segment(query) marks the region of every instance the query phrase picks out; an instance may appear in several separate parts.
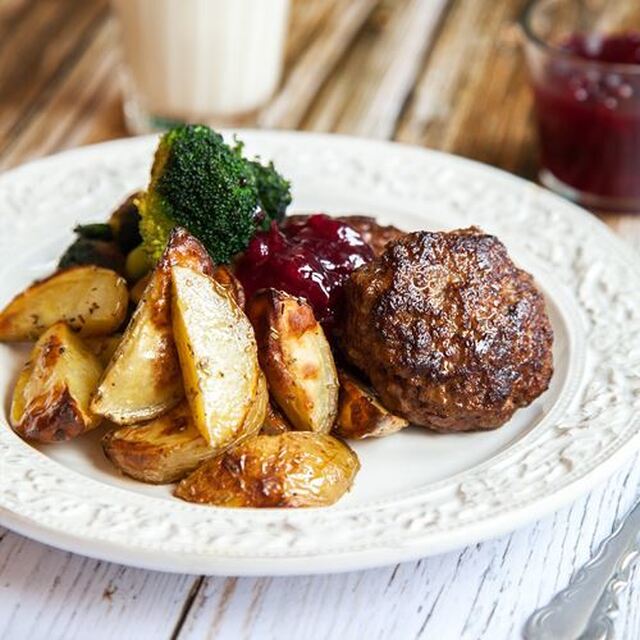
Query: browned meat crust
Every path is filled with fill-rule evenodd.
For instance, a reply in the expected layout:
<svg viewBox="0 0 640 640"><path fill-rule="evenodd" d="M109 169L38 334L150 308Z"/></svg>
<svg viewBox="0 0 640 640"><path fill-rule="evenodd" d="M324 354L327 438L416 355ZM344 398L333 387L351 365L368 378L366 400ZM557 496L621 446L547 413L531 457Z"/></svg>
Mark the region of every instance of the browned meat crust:
<svg viewBox="0 0 640 640"><path fill-rule="evenodd" d="M415 423L440 431L460 431L495 428L506 422L519 407L526 406L547 389L552 372L552 329L545 310L545 303L531 276L514 265L501 241L475 228L444 233L419 232L408 234L389 245L383 255L355 271L346 285L346 304L342 346L349 360L367 374L386 407Z"/></svg>

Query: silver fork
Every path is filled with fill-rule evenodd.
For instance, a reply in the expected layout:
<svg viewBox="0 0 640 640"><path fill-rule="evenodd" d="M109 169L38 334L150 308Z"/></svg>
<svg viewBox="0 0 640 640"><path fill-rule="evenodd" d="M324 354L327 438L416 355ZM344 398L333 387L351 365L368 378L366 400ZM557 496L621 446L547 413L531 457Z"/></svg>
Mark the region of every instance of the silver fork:
<svg viewBox="0 0 640 640"><path fill-rule="evenodd" d="M603 541L597 552L573 577L569 585L561 591L545 606L535 611L527 621L523 633L524 640L612 640L614 636L613 619L617 612L617 596L627 585L633 564L639 553L640 515L640 500L638 500L610 536Z"/></svg>

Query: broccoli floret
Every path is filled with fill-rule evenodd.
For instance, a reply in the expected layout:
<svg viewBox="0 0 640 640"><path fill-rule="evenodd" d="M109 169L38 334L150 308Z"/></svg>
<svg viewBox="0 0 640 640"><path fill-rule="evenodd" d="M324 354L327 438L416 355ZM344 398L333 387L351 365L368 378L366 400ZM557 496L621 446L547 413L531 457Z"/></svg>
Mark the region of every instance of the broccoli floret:
<svg viewBox="0 0 640 640"><path fill-rule="evenodd" d="M290 188L290 183L279 174L275 169L273 162L269 162L266 166L261 164L257 161L249 161L254 171L261 205L268 218L265 229L269 227L269 220L282 221L285 216L286 210L292 199Z"/></svg>
<svg viewBox="0 0 640 640"><path fill-rule="evenodd" d="M233 256L247 247L265 215L260 213L264 206L260 198L260 185L270 184L265 193L272 194L271 182L264 179L252 162L245 160L237 150L226 145L220 135L203 125L187 125L171 130L161 138L154 160L148 189L137 202L141 217L140 230L145 248L154 260L162 254L172 228L183 226L202 242L216 263L227 263ZM281 209L283 199L265 195L265 200L269 200L269 207L275 201ZM274 189L279 183L273 179Z"/></svg>
<svg viewBox="0 0 640 640"><path fill-rule="evenodd" d="M279 222L284 218L286 210L292 199L290 188L290 183L277 172L272 161L264 165L257 159L247 161L255 177L261 207L266 215L263 228L268 229L272 220ZM241 157L244 145L241 141L235 139L234 153Z"/></svg>

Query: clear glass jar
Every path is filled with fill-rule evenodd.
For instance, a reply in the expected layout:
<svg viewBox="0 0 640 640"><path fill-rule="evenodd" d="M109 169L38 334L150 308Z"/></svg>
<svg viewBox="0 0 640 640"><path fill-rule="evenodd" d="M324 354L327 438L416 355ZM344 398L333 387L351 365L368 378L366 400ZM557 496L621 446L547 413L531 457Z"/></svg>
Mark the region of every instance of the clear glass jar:
<svg viewBox="0 0 640 640"><path fill-rule="evenodd" d="M525 10L521 22L525 37L525 51L532 84L541 151L541 181L548 187L586 206L601 209L640 212L640 2L625 0L534 0Z"/></svg>

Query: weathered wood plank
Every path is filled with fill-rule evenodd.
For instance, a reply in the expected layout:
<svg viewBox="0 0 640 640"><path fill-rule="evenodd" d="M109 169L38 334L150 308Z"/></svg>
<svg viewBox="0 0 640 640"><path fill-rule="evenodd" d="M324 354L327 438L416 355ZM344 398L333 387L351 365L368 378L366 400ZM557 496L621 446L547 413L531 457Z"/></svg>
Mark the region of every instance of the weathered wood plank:
<svg viewBox="0 0 640 640"><path fill-rule="evenodd" d="M285 68L288 69L293 66L314 37L321 31L322 24L327 20L334 10L338 0L305 0L291 2L288 39L285 56Z"/></svg>
<svg viewBox="0 0 640 640"><path fill-rule="evenodd" d="M520 0L508 0L498 3L458 0L450 9L438 39L397 130L396 138L401 141L425 145L487 162L528 177L534 178L536 159L534 134L530 119L531 99L517 35L516 21L524 3Z"/></svg>
<svg viewBox="0 0 640 640"><path fill-rule="evenodd" d="M76 47L77 58L47 86L46 93L38 87L33 88L37 106L29 115L29 126L12 137L0 159L0 169L5 169L29 159L81 144L90 143L127 135L123 117L117 67L119 59L115 29L103 11L102 20L95 22L88 45L82 50ZM292 66L296 58L322 29L322 26L337 8L337 0L306 0L294 4L290 24L290 39L287 49L288 66ZM70 41L88 39L76 24L75 31L65 35ZM6 108L7 117L16 117L20 110ZM250 118L242 124L252 126L256 122ZM59 34L51 36L56 43ZM86 3L95 10L95 3ZM4 111L0 108L0 118Z"/></svg>
<svg viewBox="0 0 640 640"><path fill-rule="evenodd" d="M28 0L6 0L0 4L0 33L6 36L11 31L15 28L18 23L25 19L30 10L35 8L32 2Z"/></svg>
<svg viewBox="0 0 640 640"><path fill-rule="evenodd" d="M8 168L26 160L78 145L97 138L105 139L110 133L123 134L124 130L115 131L111 130L104 131L104 123L108 121L105 115L114 113L113 109L117 106L120 126L122 126L118 88L118 79L115 73L118 57L113 45L112 24L105 22L100 25L91 42L68 74L59 80L56 90L30 119L28 127L20 136L16 137L0 157L0 168ZM102 136L95 136L96 125L102 129Z"/></svg>
<svg viewBox="0 0 640 640"><path fill-rule="evenodd" d="M0 24L4 31L0 31L0 93L2 104L0 111L0 153L5 152L19 134L27 128L34 114L41 107L53 89L57 80L73 66L74 61L87 45L96 26L106 18L106 0L76 3L65 1L44 0L33 4L29 11L20 19L13 22L8 18Z"/></svg>
<svg viewBox="0 0 640 640"><path fill-rule="evenodd" d="M56 550L28 540L0 528L0 638L8 640L27 638L34 640L77 640L111 638L135 638L139 640L169 638L180 617L182 606L196 578L192 576L155 573L97 561Z"/></svg>
<svg viewBox="0 0 640 640"><path fill-rule="evenodd" d="M301 128L325 131L334 131L385 139L392 136L405 103L413 88L417 75L447 4L447 0L402 0L398 2L384 2L373 14L341 63L315 99L309 114Z"/></svg>
<svg viewBox="0 0 640 640"><path fill-rule="evenodd" d="M356 35L379 0L338 0L328 18L323 24L317 37L300 55L287 77L281 90L258 117L258 124L263 127L296 128L306 113L316 94Z"/></svg>

